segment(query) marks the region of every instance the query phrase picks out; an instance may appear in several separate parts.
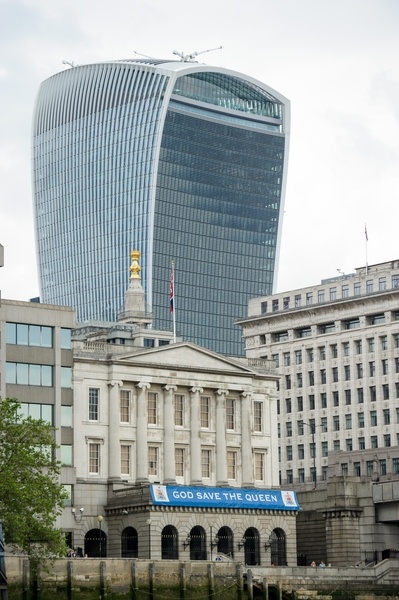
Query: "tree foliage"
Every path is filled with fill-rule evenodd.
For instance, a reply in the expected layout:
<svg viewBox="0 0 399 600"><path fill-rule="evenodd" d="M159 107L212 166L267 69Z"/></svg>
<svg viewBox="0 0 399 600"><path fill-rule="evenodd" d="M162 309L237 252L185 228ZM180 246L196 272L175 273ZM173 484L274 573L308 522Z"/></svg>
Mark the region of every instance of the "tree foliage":
<svg viewBox="0 0 399 600"><path fill-rule="evenodd" d="M20 412L20 405L15 399L0 399L0 518L3 523L6 543L25 552L33 559L41 559L65 554L64 532L55 528L56 517L61 513L65 491L59 482L60 464L54 460L56 446L53 427L45 421L23 417Z"/></svg>

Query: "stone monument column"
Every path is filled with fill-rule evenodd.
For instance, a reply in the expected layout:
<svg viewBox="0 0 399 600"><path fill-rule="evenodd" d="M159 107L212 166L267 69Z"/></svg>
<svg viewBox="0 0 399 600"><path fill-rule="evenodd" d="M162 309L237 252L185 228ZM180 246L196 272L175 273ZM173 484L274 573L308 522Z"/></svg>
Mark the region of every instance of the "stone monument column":
<svg viewBox="0 0 399 600"><path fill-rule="evenodd" d="M230 391L226 389L218 389L216 393L216 481L218 486L228 486L227 471L227 460L226 437L226 397Z"/></svg>
<svg viewBox="0 0 399 600"><path fill-rule="evenodd" d="M174 399L177 386L173 385L165 385L164 388L164 483L168 483L171 484L176 483L175 466L174 426L174 416L175 404Z"/></svg>
<svg viewBox="0 0 399 600"><path fill-rule="evenodd" d="M251 438L252 424L251 395L249 392L241 392L241 442L242 464L242 487L253 487L254 485L253 463Z"/></svg>
<svg viewBox="0 0 399 600"><path fill-rule="evenodd" d="M137 398L137 421L136 444L136 483L148 483L148 453L147 434L148 422L147 399L147 391L150 387L150 383L146 382L141 382L137 384L138 391Z"/></svg>
<svg viewBox="0 0 399 600"><path fill-rule="evenodd" d="M199 387L194 387L190 389L191 394L190 411L190 485L202 485L201 453L200 421L200 395L203 391L203 388Z"/></svg>
<svg viewBox="0 0 399 600"><path fill-rule="evenodd" d="M108 448L108 454L109 458L108 467L108 479L113 480L120 480L121 469L120 448L120 438L119 434L120 418L120 407L119 390L123 383L122 381L111 380L107 382L108 384L108 401L109 425Z"/></svg>

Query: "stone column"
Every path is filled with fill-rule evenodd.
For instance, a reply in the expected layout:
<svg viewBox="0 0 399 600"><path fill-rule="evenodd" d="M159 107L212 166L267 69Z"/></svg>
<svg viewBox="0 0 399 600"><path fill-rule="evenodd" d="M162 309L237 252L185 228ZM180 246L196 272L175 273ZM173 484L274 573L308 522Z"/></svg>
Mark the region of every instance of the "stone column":
<svg viewBox="0 0 399 600"><path fill-rule="evenodd" d="M253 463L251 438L252 424L251 395L248 391L241 394L241 441L242 463L242 487L254 487Z"/></svg>
<svg viewBox="0 0 399 600"><path fill-rule="evenodd" d="M120 454L120 438L119 434L120 418L120 407L119 390L123 383L122 381L111 380L107 382L108 384L108 408L109 418L108 455L109 456L108 469L108 479L113 480L120 480L121 467Z"/></svg>
<svg viewBox="0 0 399 600"><path fill-rule="evenodd" d="M227 460L226 437L226 397L230 391L226 389L219 389L216 393L216 481L218 486L228 486L227 473Z"/></svg>
<svg viewBox="0 0 399 600"><path fill-rule="evenodd" d="M147 391L150 387L150 383L146 382L140 382L137 386L138 390L137 399L137 421L136 444L136 483L148 483L148 453L147 436L148 422L147 399Z"/></svg>
<svg viewBox="0 0 399 600"><path fill-rule="evenodd" d="M200 421L200 395L203 391L203 388L199 387L194 387L190 389L191 394L190 411L190 485L202 485L201 453Z"/></svg>
<svg viewBox="0 0 399 600"><path fill-rule="evenodd" d="M178 386L170 385L165 385L164 388L164 475L163 482L171 484L176 483L175 466L174 426L174 411L175 407L174 396Z"/></svg>

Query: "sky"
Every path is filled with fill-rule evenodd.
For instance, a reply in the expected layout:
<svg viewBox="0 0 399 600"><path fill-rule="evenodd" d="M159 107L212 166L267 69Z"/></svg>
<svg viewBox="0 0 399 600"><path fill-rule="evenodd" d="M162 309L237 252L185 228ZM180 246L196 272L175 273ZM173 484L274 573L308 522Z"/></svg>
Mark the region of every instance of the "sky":
<svg viewBox="0 0 399 600"><path fill-rule="evenodd" d="M219 50L198 55L198 61L240 72L266 83L291 101L291 129L287 183L276 293L317 284L323 279L353 272L356 267L398 259L399 171L399 0L230 0L190 2L177 0L0 0L0 242L4 247L5 263L0 272L0 290L3 298L25 300L39 295L35 250L31 182L31 124L35 98L41 82L53 74L69 67L61 63L64 59L78 64L137 57L137 53L153 57L174 59L173 50L189 54L223 46Z"/></svg>

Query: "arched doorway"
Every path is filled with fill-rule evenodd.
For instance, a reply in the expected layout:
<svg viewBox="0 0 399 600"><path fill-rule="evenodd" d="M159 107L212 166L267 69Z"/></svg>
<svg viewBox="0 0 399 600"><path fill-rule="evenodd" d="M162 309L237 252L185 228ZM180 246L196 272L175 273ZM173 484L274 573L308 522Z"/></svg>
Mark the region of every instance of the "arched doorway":
<svg viewBox="0 0 399 600"><path fill-rule="evenodd" d="M232 531L229 527L225 526L220 528L217 534L218 543L217 544L217 552L222 553L234 559L233 535Z"/></svg>
<svg viewBox="0 0 399 600"><path fill-rule="evenodd" d="M137 530L132 527L127 527L122 531L121 540L121 554L122 558L138 558L138 537Z"/></svg>
<svg viewBox="0 0 399 600"><path fill-rule="evenodd" d="M244 548L245 552L245 565L256 565L260 564L260 554L259 533L257 529L253 528L248 528L245 532L244 536L245 542Z"/></svg>
<svg viewBox="0 0 399 600"><path fill-rule="evenodd" d="M161 545L162 559L178 559L178 532L174 526L168 525L163 528L161 536Z"/></svg>
<svg viewBox="0 0 399 600"><path fill-rule="evenodd" d="M277 528L272 531L270 538L271 544L271 563L277 566L287 566L286 547L286 536L284 531L280 528Z"/></svg>
<svg viewBox="0 0 399 600"><path fill-rule="evenodd" d="M207 560L206 549L206 536L205 531L201 526L196 526L191 529L190 536L190 560Z"/></svg>
<svg viewBox="0 0 399 600"><path fill-rule="evenodd" d="M84 547L84 553L89 557L107 557L107 537L104 531L99 529L91 529L85 534Z"/></svg>

